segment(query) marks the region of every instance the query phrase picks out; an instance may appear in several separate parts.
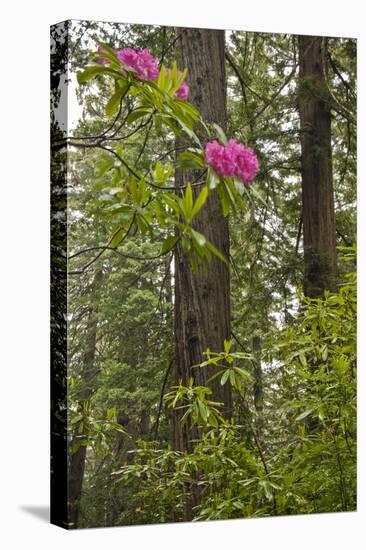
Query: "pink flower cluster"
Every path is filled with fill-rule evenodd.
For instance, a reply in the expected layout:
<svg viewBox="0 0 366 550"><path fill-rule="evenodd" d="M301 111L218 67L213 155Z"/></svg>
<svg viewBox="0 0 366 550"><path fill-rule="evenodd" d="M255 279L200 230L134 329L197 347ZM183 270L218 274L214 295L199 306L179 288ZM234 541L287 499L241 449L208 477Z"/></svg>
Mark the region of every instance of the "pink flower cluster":
<svg viewBox="0 0 366 550"><path fill-rule="evenodd" d="M259 167L259 163L254 151L250 148L245 146L234 139L230 139L226 145L221 145L215 140L208 143L205 149L205 160L215 171L219 176L236 176L246 184L251 183L257 174Z"/></svg>
<svg viewBox="0 0 366 550"><path fill-rule="evenodd" d="M153 81L157 80L159 73L159 63L158 59L153 57L151 53L148 49L139 49L125 48L116 52L116 56L123 65L126 68L133 71L142 80L149 80ZM179 88L174 95L180 99L187 100L189 93L189 87L186 81L184 80ZM106 65L110 63L109 59L101 56L95 60L102 65ZM98 51L102 53L105 52L104 48L98 45Z"/></svg>
<svg viewBox="0 0 366 550"><path fill-rule="evenodd" d="M117 52L117 57L123 64L126 67L133 70L141 80L151 80L153 81L157 79L159 74L159 63L157 59L152 56L151 52L147 49L141 50L137 50L130 48L125 48Z"/></svg>

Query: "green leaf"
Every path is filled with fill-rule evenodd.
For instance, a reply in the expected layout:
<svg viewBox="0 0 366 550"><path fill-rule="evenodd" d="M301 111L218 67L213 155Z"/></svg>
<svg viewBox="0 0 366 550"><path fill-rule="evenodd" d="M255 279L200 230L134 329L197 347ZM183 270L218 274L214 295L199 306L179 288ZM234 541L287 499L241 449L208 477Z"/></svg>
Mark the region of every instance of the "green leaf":
<svg viewBox="0 0 366 550"><path fill-rule="evenodd" d="M214 190L217 186L219 182L219 177L214 170L210 167L208 168L207 177L207 184L208 188L210 191Z"/></svg>
<svg viewBox="0 0 366 550"><path fill-rule="evenodd" d="M226 192L224 185L220 185L217 189L218 194L220 199L221 206L224 217L227 217L230 212L231 206L230 200Z"/></svg>
<svg viewBox="0 0 366 550"><path fill-rule="evenodd" d="M115 231L112 239L109 244L110 247L113 248L117 248L124 236L124 232L123 229L125 229L121 226Z"/></svg>
<svg viewBox="0 0 366 550"><path fill-rule="evenodd" d="M259 482L259 483L263 488L265 495L268 500L272 500L273 496L271 489L270 483L268 481L264 480L262 481Z"/></svg>
<svg viewBox="0 0 366 550"><path fill-rule="evenodd" d="M193 200L192 191L190 183L188 183L186 189L184 200L184 208L187 221L191 220L193 216L192 214L193 204Z"/></svg>
<svg viewBox="0 0 366 550"><path fill-rule="evenodd" d="M179 155L177 159L177 165L182 168L191 169L203 168L204 167L204 163L202 157L202 155L189 151L185 151Z"/></svg>
<svg viewBox="0 0 366 550"><path fill-rule="evenodd" d="M161 250L162 254L164 254L168 252L175 246L178 241L180 237L178 236L169 236L163 241Z"/></svg>
<svg viewBox="0 0 366 550"><path fill-rule="evenodd" d="M226 383L230 375L231 369L226 369L222 377L221 376L220 384L223 385Z"/></svg>
<svg viewBox="0 0 366 550"><path fill-rule="evenodd" d="M184 252L184 253L188 255L191 249L191 244L190 240L186 238L182 238L181 242L182 248Z"/></svg>
<svg viewBox="0 0 366 550"><path fill-rule="evenodd" d="M115 51L109 44L102 42L97 41L98 46L99 46L113 57L116 57L116 53ZM102 56L103 52L99 52L99 55Z"/></svg>
<svg viewBox="0 0 366 550"><path fill-rule="evenodd" d="M151 109L145 108L140 108L131 112L129 116L127 118L127 123L130 124L139 119L150 114L151 114Z"/></svg>
<svg viewBox="0 0 366 550"><path fill-rule="evenodd" d="M224 349L225 353L229 353L233 343L233 340L228 340L224 339Z"/></svg>
<svg viewBox="0 0 366 550"><path fill-rule="evenodd" d="M198 232L192 229L191 230L192 236L197 243L199 247L203 247L207 244L207 240L205 236Z"/></svg>
<svg viewBox="0 0 366 550"><path fill-rule="evenodd" d="M300 351L299 355L300 362L304 368L305 367L307 366L307 363L305 355L301 352Z"/></svg>
<svg viewBox="0 0 366 550"><path fill-rule="evenodd" d="M77 72L77 79L79 84L83 83L91 79L100 74L109 74L115 76L122 77L122 75L112 69L108 68L104 66L97 65L93 66L85 67L84 71Z"/></svg>
<svg viewBox="0 0 366 550"><path fill-rule="evenodd" d="M208 188L204 187L201 191L196 201L195 202L192 212L192 218L196 216L205 203L208 196Z"/></svg>
<svg viewBox="0 0 366 550"><path fill-rule="evenodd" d="M122 86L124 87L119 87L111 97L106 105L105 110L105 112L107 116L111 116L112 114L118 110L120 103L121 99L123 96L126 90L127 86Z"/></svg>
<svg viewBox="0 0 366 550"><path fill-rule="evenodd" d="M295 421L300 421L307 417L308 416L313 412L313 409L309 409L301 413L297 418L296 416Z"/></svg>
<svg viewBox="0 0 366 550"><path fill-rule="evenodd" d="M234 370L230 368L229 371L229 378L231 385L237 388L238 389L237 381L236 378ZM240 388L240 383L239 386Z"/></svg>
<svg viewBox="0 0 366 550"><path fill-rule="evenodd" d="M207 240L206 243L206 247L215 255L229 267L229 263L227 259L212 243Z"/></svg>
<svg viewBox="0 0 366 550"><path fill-rule="evenodd" d="M242 181L235 177L233 179L235 189L241 197L244 194L245 190L245 185Z"/></svg>
<svg viewBox="0 0 366 550"><path fill-rule="evenodd" d="M213 123L212 127L213 126L217 134L219 141L224 145L226 145L228 140L223 130L218 124L214 123Z"/></svg>
<svg viewBox="0 0 366 550"><path fill-rule="evenodd" d="M204 422L206 422L208 418L209 414L207 407L204 405L202 401L198 399L197 401L199 409L200 415L202 418Z"/></svg>
<svg viewBox="0 0 366 550"><path fill-rule="evenodd" d="M243 378L250 379L251 377L251 376L248 372L241 368L233 366L235 367L233 367L235 371L236 372Z"/></svg>
<svg viewBox="0 0 366 550"><path fill-rule="evenodd" d="M111 158L98 164L98 170L97 172L98 176L103 176L108 170L114 166L114 159Z"/></svg>

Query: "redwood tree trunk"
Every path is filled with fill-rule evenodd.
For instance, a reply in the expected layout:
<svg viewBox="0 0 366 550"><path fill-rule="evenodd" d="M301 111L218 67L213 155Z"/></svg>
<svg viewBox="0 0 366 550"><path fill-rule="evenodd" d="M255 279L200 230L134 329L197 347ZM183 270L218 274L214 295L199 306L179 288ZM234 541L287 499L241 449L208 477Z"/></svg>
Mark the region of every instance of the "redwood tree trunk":
<svg viewBox="0 0 366 550"><path fill-rule="evenodd" d="M80 394L78 406L82 409L85 402L89 404L91 399L96 382L95 378L97 374L95 364L96 347L98 320L98 307L96 306L90 309L87 327L87 337L86 348L83 357L83 368L81 376L84 386ZM80 503L85 468L86 454L87 450L86 446L81 446L73 453L71 449L68 478L68 491L69 519L70 527L77 528L79 519ZM92 287L92 292L98 291L101 282L103 277L102 271L98 271L95 276ZM71 443L71 447L77 442L79 437L83 437L84 434L79 433L79 429L76 429L73 435Z"/></svg>
<svg viewBox="0 0 366 550"><path fill-rule="evenodd" d="M175 255L175 379L186 384L189 378L193 376L196 385L207 385L207 381L214 371L207 369L191 369L192 366L203 361L205 357L203 353L208 348L213 351L222 351L224 339L230 339L230 284L228 267L214 256L208 267L206 274L200 266L195 273L191 270L188 259L179 246ZM215 122L225 129L226 122L226 82L224 53L225 49L224 31L196 29L178 29L177 56L179 67L188 69L187 78L190 88L190 101L199 110L205 122ZM228 221L223 217L217 193L212 192L193 225L227 257L229 256L229 240ZM187 423L182 427L179 421L181 413L175 415L175 447L180 450L191 450L192 440L197 434ZM231 413L231 390L228 384L221 387L219 377L209 384L213 391L212 399L223 403L223 413L227 418ZM176 188L184 186L196 176L191 172L176 170Z"/></svg>
<svg viewBox="0 0 366 550"><path fill-rule="evenodd" d="M302 175L303 228L304 236L304 292L307 297L321 297L325 290L336 290L336 243L334 201L332 174L331 127L331 119L330 100L326 82L326 68L325 41L322 37L306 36L299 36L299 75L300 79L299 94L299 105L301 129Z"/></svg>

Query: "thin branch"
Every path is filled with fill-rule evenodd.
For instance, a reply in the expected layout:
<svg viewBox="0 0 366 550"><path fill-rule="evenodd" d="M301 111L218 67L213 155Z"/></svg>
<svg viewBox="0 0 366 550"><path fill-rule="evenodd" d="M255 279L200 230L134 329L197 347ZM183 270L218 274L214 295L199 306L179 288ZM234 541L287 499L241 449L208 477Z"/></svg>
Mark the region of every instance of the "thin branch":
<svg viewBox="0 0 366 550"><path fill-rule="evenodd" d="M299 221L297 237L295 251L296 256L298 255L298 251L301 237L303 221L303 217L302 212Z"/></svg>
<svg viewBox="0 0 366 550"><path fill-rule="evenodd" d="M123 101L131 86L131 84L129 84L123 94L120 100L119 108L118 112L111 125L102 133L96 136L72 136L72 139L97 140L103 139L114 126L119 118L122 111L122 107ZM129 112L127 116L130 114Z"/></svg>
<svg viewBox="0 0 366 550"><path fill-rule="evenodd" d="M174 360L172 358L169 364L168 363L168 367L166 370L161 390L160 397L158 412L154 428L154 439L156 440L158 436L158 432L163 403L165 390L168 379Z"/></svg>
<svg viewBox="0 0 366 550"><path fill-rule="evenodd" d="M252 117L249 122L251 123L256 120L259 116L261 116L266 109L270 106L271 106L274 101L284 88L290 81L293 77L296 72L297 68L297 64L296 64L291 72L278 89L272 96L266 104L261 108L259 112Z"/></svg>
<svg viewBox="0 0 366 550"><path fill-rule="evenodd" d="M259 99L264 102L264 98L263 98L254 90L246 83L243 77L228 51L226 51L225 54L225 58L226 58L237 77L242 87L243 93L244 96L245 94L245 88L246 88L254 95Z"/></svg>

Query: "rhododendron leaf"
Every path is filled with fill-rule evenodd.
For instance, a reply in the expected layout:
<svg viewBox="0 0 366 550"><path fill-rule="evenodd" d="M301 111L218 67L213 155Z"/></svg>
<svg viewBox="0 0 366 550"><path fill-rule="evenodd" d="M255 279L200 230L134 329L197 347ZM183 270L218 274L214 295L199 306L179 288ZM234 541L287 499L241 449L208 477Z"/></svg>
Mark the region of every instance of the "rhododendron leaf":
<svg viewBox="0 0 366 550"><path fill-rule="evenodd" d="M230 384L238 389L236 375L235 377L235 373L230 367L229 372L229 376ZM240 382L239 384L239 390L240 388Z"/></svg>
<svg viewBox="0 0 366 550"><path fill-rule="evenodd" d="M233 366L235 367L233 367L235 371L236 372L243 378L250 379L252 378L250 374L250 373L241 368Z"/></svg>
<svg viewBox="0 0 366 550"><path fill-rule="evenodd" d="M187 184L185 195L184 198L184 207L185 215L188 221L192 220L193 215L192 214L193 204L193 200L192 189L190 183Z"/></svg>
<svg viewBox="0 0 366 550"><path fill-rule="evenodd" d="M84 70L77 73L77 79L79 84L83 83L91 79L100 74L104 74L109 75L120 78L124 77L118 72L108 67L97 65L95 66L86 67Z"/></svg>
<svg viewBox="0 0 366 550"><path fill-rule="evenodd" d="M100 177L106 174L107 171L111 169L114 165L114 158L113 160L112 158L105 161L98 163L98 169L97 173Z"/></svg>
<svg viewBox="0 0 366 550"><path fill-rule="evenodd" d="M219 196L223 214L225 218L230 212L231 206L230 201L225 190L225 186L221 185L217 188L217 191Z"/></svg>
<svg viewBox="0 0 366 550"><path fill-rule="evenodd" d="M114 49L110 46L107 44L102 42L96 41L96 42L100 48L111 55L112 56L116 59L116 53ZM100 51L99 54L100 56Z"/></svg>
<svg viewBox="0 0 366 550"><path fill-rule="evenodd" d="M234 176L233 180L235 188L239 195L241 196L244 194L245 190L245 185L242 181L235 177Z"/></svg>
<svg viewBox="0 0 366 550"><path fill-rule="evenodd" d="M148 231L151 235L152 233L152 228L148 220L145 216L140 213L135 215L135 220L136 218L136 223L139 229L143 235L147 233Z"/></svg>
<svg viewBox="0 0 366 550"><path fill-rule="evenodd" d="M195 141L195 143L201 147L201 143L198 137L193 130L190 129L179 117L175 117L177 121L184 131L189 137Z"/></svg>
<svg viewBox="0 0 366 550"><path fill-rule="evenodd" d="M233 344L233 340L228 340L224 339L224 351L227 353L229 353L231 348Z"/></svg>
<svg viewBox="0 0 366 550"><path fill-rule="evenodd" d="M184 252L184 253L188 255L191 249L191 244L190 240L186 238L182 238L181 242L182 248Z"/></svg>
<svg viewBox="0 0 366 550"><path fill-rule="evenodd" d="M127 123L130 124L141 118L150 114L151 114L151 109L147 108L138 108L130 113L130 114L127 118Z"/></svg>
<svg viewBox="0 0 366 550"><path fill-rule="evenodd" d="M156 83L158 87L162 90L166 90L167 71L166 70L164 65L162 65L160 69L159 75L157 80Z"/></svg>
<svg viewBox="0 0 366 550"><path fill-rule="evenodd" d="M167 205L177 214L181 214L180 209L179 204L178 204L176 195L169 195L165 194L162 198Z"/></svg>
<svg viewBox="0 0 366 550"><path fill-rule="evenodd" d="M232 178L227 178L226 176L223 180L224 183L224 187L227 193L231 203L232 206L235 210L235 191L236 191Z"/></svg>
<svg viewBox="0 0 366 550"><path fill-rule="evenodd" d="M307 363L306 358L304 354L300 352L299 355L300 362L302 365L302 366L306 367L307 365Z"/></svg>
<svg viewBox="0 0 366 550"><path fill-rule="evenodd" d="M308 416L313 413L313 409L308 409L295 418L296 423L297 422L300 421L304 419Z"/></svg>
<svg viewBox="0 0 366 550"><path fill-rule="evenodd" d="M229 263L227 259L211 242L207 240L206 243L206 247L215 255L229 267Z"/></svg>
<svg viewBox="0 0 366 550"><path fill-rule="evenodd" d="M195 202L192 212L192 218L196 216L205 203L208 196L208 188L204 187L201 191L196 201Z"/></svg>
<svg viewBox="0 0 366 550"><path fill-rule="evenodd" d="M218 176L211 167L208 167L207 176L207 184L208 188L210 191L214 190L217 186L219 182L219 178Z"/></svg>
<svg viewBox="0 0 366 550"><path fill-rule="evenodd" d="M208 418L209 414L209 410L208 409L201 400L198 399L197 401L200 414L201 417L204 422L206 422Z"/></svg>
<svg viewBox="0 0 366 550"><path fill-rule="evenodd" d="M230 369L226 369L228 370L225 370L223 376L221 377L220 384L223 385L226 383L229 377L230 373Z"/></svg>
<svg viewBox="0 0 366 550"><path fill-rule="evenodd" d="M118 87L114 94L111 97L106 105L105 110L107 116L111 115L118 110L121 100L127 88L127 84L122 87Z"/></svg>
<svg viewBox="0 0 366 550"><path fill-rule="evenodd" d="M186 168L203 168L204 166L202 155L188 151L185 151L179 155L177 159L177 163L179 167Z"/></svg>
<svg viewBox="0 0 366 550"><path fill-rule="evenodd" d="M108 60L108 63L114 64L115 68L118 66L117 64L115 55L112 55L106 52L96 51L98 52L92 52L90 55L91 59L96 62L102 62L99 60Z"/></svg>
<svg viewBox="0 0 366 550"><path fill-rule="evenodd" d="M178 241L180 237L178 236L168 236L162 244L161 252L164 254L168 252L175 246Z"/></svg>
<svg viewBox="0 0 366 550"><path fill-rule="evenodd" d="M179 106L180 109L184 111L186 115L188 115L191 119L195 121L199 121L201 117L197 109L191 104L186 101L176 98L174 100L174 104Z"/></svg>
<svg viewBox="0 0 366 550"><path fill-rule="evenodd" d="M178 79L178 70L176 61L174 61L173 64L171 72L171 75L174 82L176 82Z"/></svg>
<svg viewBox="0 0 366 550"><path fill-rule="evenodd" d="M110 247L113 248L117 248L120 243L125 235L124 227L123 226L119 226L113 233L113 236L109 244Z"/></svg>
<svg viewBox="0 0 366 550"><path fill-rule="evenodd" d="M207 243L208 242L205 236L198 232L192 229L191 231L193 239L195 240L200 247L204 247Z"/></svg>
<svg viewBox="0 0 366 550"><path fill-rule="evenodd" d="M223 144L224 145L226 145L228 140L223 130L218 124L214 123L212 125L216 131L219 142Z"/></svg>

